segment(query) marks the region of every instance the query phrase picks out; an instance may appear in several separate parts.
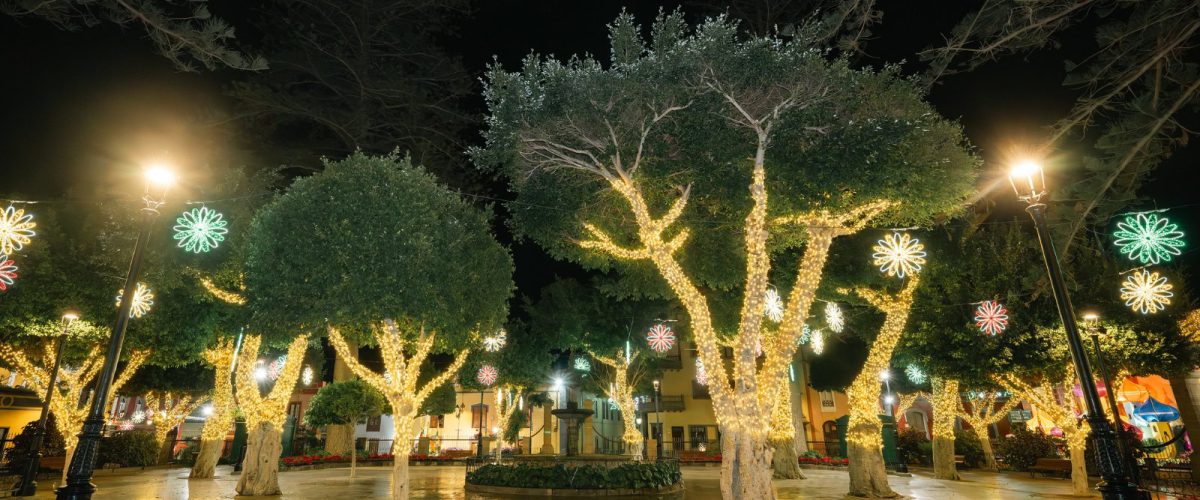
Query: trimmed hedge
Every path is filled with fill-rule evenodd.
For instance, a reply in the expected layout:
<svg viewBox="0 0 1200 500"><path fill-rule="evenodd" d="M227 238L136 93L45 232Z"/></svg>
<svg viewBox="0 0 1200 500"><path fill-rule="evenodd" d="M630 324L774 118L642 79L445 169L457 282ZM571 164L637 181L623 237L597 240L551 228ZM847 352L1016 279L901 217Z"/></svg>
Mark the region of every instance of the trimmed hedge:
<svg viewBox="0 0 1200 500"><path fill-rule="evenodd" d="M152 433L143 431L124 431L102 438L98 452L96 463L97 467L109 464L117 464L122 467L141 466L147 466L156 464L159 451L159 447Z"/></svg>
<svg viewBox="0 0 1200 500"><path fill-rule="evenodd" d="M475 470L467 475L466 481L471 484L481 485L526 488L616 489L664 488L675 484L682 480L681 473L668 463L630 463L610 468L596 465L568 466L561 465L545 466L527 464L505 465L489 464Z"/></svg>

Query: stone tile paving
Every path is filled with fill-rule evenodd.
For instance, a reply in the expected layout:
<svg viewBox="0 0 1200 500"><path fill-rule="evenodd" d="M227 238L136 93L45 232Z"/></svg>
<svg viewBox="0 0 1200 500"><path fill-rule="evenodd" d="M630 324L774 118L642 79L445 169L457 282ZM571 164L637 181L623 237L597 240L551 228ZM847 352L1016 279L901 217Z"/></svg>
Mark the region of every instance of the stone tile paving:
<svg viewBox="0 0 1200 500"><path fill-rule="evenodd" d="M909 498L948 500L971 500L1083 498L1070 495L1070 482L1062 479L1044 478L1031 479L1027 474L964 472L962 481L943 481L930 478L928 471L916 471L912 477L891 477L891 484L895 490ZM256 497L236 497L234 493L237 478L228 466L221 466L214 480L187 480L187 469L180 468L137 471L101 472L94 478L99 490L94 498L120 500L165 499L224 499ZM353 480L348 479L348 470L343 468L280 473L280 481L284 499L350 500L355 499L388 498L389 469L381 467L364 467L359 469L359 477ZM411 467L414 499L442 499L497 500L512 499L463 492L463 468L454 466ZM777 490L781 499L842 499L846 490L848 479L845 471L807 470L808 480L776 481ZM667 497L671 500L698 500L719 499L719 467L685 467L683 471L687 490L684 494ZM54 498L50 481L43 481L37 498Z"/></svg>

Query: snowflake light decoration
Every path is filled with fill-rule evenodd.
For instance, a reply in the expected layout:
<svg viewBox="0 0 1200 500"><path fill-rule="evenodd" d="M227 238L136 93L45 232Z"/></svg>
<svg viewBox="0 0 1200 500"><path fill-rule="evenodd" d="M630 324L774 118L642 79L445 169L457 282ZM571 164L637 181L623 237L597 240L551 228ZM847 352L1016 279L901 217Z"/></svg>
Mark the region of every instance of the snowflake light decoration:
<svg viewBox="0 0 1200 500"><path fill-rule="evenodd" d="M812 332L810 342L810 346L814 354L819 355L823 353L824 345L824 338L822 330L816 330Z"/></svg>
<svg viewBox="0 0 1200 500"><path fill-rule="evenodd" d="M485 364L479 368L476 379L479 383L485 386L491 386L498 379L498 370L493 366L489 364Z"/></svg>
<svg viewBox="0 0 1200 500"><path fill-rule="evenodd" d="M1164 309L1171 303L1170 299L1173 295L1173 285L1169 284L1166 277L1160 276L1158 272L1153 272L1142 270L1130 275L1123 284L1120 297L1125 300L1128 307L1143 314L1152 314Z"/></svg>
<svg viewBox="0 0 1200 500"><path fill-rule="evenodd" d="M506 345L506 330L500 329L494 333L484 338L483 341L484 349L489 352L497 352Z"/></svg>
<svg viewBox="0 0 1200 500"><path fill-rule="evenodd" d="M844 328L844 315L839 305L834 302L828 302L826 305L824 310L826 319L826 323L830 330L836 333L842 332Z"/></svg>
<svg viewBox="0 0 1200 500"><path fill-rule="evenodd" d="M671 349L675 342L675 335L671 328L664 324L655 324L648 332L646 337L649 347L657 353L662 353Z"/></svg>
<svg viewBox="0 0 1200 500"><path fill-rule="evenodd" d="M138 424L145 422L146 418L145 412L139 410L134 412L131 417L131 422Z"/></svg>
<svg viewBox="0 0 1200 500"><path fill-rule="evenodd" d="M223 219L223 215L216 211L203 206L185 212L176 220L174 240L178 240L177 247L197 254L207 252L215 248L223 241L228 231L227 227L228 221Z"/></svg>
<svg viewBox="0 0 1200 500"><path fill-rule="evenodd" d="M987 300L980 302L975 312L975 324L983 333L994 336L1002 332L1007 328L1009 319L1006 308L997 301Z"/></svg>
<svg viewBox="0 0 1200 500"><path fill-rule="evenodd" d="M574 369L578 371L585 372L590 372L591 368L590 362L587 358L583 356L579 356L574 359L573 364Z"/></svg>
<svg viewBox="0 0 1200 500"><path fill-rule="evenodd" d="M1173 257L1181 254L1181 248L1185 246L1183 239L1184 233L1178 230L1178 225L1169 222L1167 218L1152 214L1139 213L1139 214L1127 216L1123 222L1118 223L1118 228L1113 234L1116 239L1113 243L1119 247L1119 251L1130 259L1145 264L1156 264L1170 261Z"/></svg>
<svg viewBox="0 0 1200 500"><path fill-rule="evenodd" d="M140 318L149 312L154 303L154 295L150 289L143 283L138 282L134 293L130 310L129 317L134 318ZM116 298L116 304L119 308L123 295L123 290L118 290L118 295Z"/></svg>
<svg viewBox="0 0 1200 500"><path fill-rule="evenodd" d="M778 323L782 321L784 315L785 307L780 294L773 288L767 290L764 299L765 303L764 308L764 316L773 322Z"/></svg>
<svg viewBox="0 0 1200 500"><path fill-rule="evenodd" d="M24 209L18 209L9 205L0 215L0 254L9 255L22 249L24 245L30 242L30 238L37 234L32 230L37 226L32 220L32 214L25 214Z"/></svg>
<svg viewBox="0 0 1200 500"><path fill-rule="evenodd" d="M927 382L928 378L925 372L918 366L914 364L908 364L904 370L907 377L913 384L921 385Z"/></svg>
<svg viewBox="0 0 1200 500"><path fill-rule="evenodd" d="M800 335L797 340L797 346L809 343L811 338L812 332L811 328L805 323L802 327L802 331Z"/></svg>
<svg viewBox="0 0 1200 500"><path fill-rule="evenodd" d="M708 375L701 359L697 357L695 361L696 367L696 373L695 378L696 382L702 385L707 386L708 382Z"/></svg>
<svg viewBox="0 0 1200 500"><path fill-rule="evenodd" d="M305 366L302 371L301 380L304 385L307 386L311 385L314 379L315 374L313 368L309 366Z"/></svg>
<svg viewBox="0 0 1200 500"><path fill-rule="evenodd" d="M0 291L6 291L8 287L14 284L14 280L18 277L18 268L13 260L9 259L8 255L0 254Z"/></svg>
<svg viewBox="0 0 1200 500"><path fill-rule="evenodd" d="M873 248L873 264L879 267L880 271L890 276L902 278L919 272L926 261L926 253L923 245L915 238L906 233L893 233L883 239L879 240Z"/></svg>

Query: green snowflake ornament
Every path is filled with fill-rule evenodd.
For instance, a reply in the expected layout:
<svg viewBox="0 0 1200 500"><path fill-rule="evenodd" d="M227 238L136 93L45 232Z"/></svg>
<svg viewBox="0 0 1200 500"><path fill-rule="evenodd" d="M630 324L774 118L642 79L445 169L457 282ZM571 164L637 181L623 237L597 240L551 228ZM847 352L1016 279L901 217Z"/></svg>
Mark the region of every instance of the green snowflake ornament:
<svg viewBox="0 0 1200 500"><path fill-rule="evenodd" d="M1170 261L1173 257L1181 254L1181 248L1185 246L1183 239L1184 233L1178 230L1178 225L1169 222L1167 218L1152 214L1139 213L1139 214L1127 216L1123 222L1118 223L1118 229L1114 232L1115 242L1121 252L1132 260L1145 264L1157 264Z"/></svg>
<svg viewBox="0 0 1200 500"><path fill-rule="evenodd" d="M227 222L220 213L202 206L185 212L176 220L177 224L174 228L175 232L174 239L179 241L177 246L191 252L198 253L207 252L215 248L223 241L228 231Z"/></svg>

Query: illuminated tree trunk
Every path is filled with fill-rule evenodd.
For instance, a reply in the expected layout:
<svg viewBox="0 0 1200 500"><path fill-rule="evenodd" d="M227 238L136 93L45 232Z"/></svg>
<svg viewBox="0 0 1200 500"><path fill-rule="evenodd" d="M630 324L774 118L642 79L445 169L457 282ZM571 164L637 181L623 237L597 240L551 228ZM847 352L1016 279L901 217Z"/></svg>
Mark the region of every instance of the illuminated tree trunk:
<svg viewBox="0 0 1200 500"><path fill-rule="evenodd" d="M980 439L982 451L984 457L985 469L991 471L998 471L999 467L995 457L992 445L986 431L975 430L976 435Z"/></svg>
<svg viewBox="0 0 1200 500"><path fill-rule="evenodd" d="M612 379L606 395L617 404L622 417L622 440L625 447L626 454L636 461L642 461L643 437L636 426L636 405L632 386L636 384L636 380L631 383L629 371L633 369L633 360L637 358L635 353L630 355L630 361L626 363L624 349L618 349L615 359L590 352L593 358L610 369L612 374ZM638 371L633 378L639 378L642 372Z"/></svg>
<svg viewBox="0 0 1200 500"><path fill-rule="evenodd" d="M1086 464L1085 452L1086 448L1086 441L1084 437L1077 439L1068 439L1068 448L1071 465L1071 475L1073 494L1077 496L1086 496L1090 494Z"/></svg>
<svg viewBox="0 0 1200 500"><path fill-rule="evenodd" d="M224 436L220 439L210 439L202 438L198 452L195 458L195 462L190 473L189 478L194 479L205 479L212 478L215 473L215 469L219 461L224 444Z"/></svg>
<svg viewBox="0 0 1200 500"><path fill-rule="evenodd" d="M771 482L772 476L771 458L772 449L766 438L766 433L762 429L735 433L722 432L722 462L721 487L723 498L742 499L773 499L777 496Z"/></svg>
<svg viewBox="0 0 1200 500"><path fill-rule="evenodd" d="M989 426L1008 416L1009 411L1015 408L1020 398L1010 396L1007 401L997 409L995 405L998 395L998 391L989 391L984 395L969 396L971 411L962 410L959 415L970 425L971 429L980 440L985 462L984 467L988 470L995 471L999 469L987 430Z"/></svg>
<svg viewBox="0 0 1200 500"><path fill-rule="evenodd" d="M325 451L331 454L343 455L355 449L355 432L357 427L353 424L341 424L326 426ZM347 357L338 352L335 358L333 377L333 382L347 381L353 379L354 375L348 366L347 358L357 360L358 346L354 343L348 343Z"/></svg>
<svg viewBox="0 0 1200 500"><path fill-rule="evenodd" d="M200 448L190 473L189 477L195 479L205 479L213 477L223 449L226 436L233 422L234 415L233 386L232 375L235 345L228 339L222 339L216 346L205 351L204 356L205 360L214 367L214 385L211 398L212 412L208 417L202 430Z"/></svg>
<svg viewBox="0 0 1200 500"><path fill-rule="evenodd" d="M408 500L411 488L409 477L408 440L411 436L414 420L409 417L394 418L396 433L393 442L392 452L394 457L391 479L392 485L392 500Z"/></svg>
<svg viewBox="0 0 1200 500"><path fill-rule="evenodd" d="M236 488L238 495L249 496L260 496L279 495L281 491L278 485L278 463L282 450L280 430L271 423L266 421L261 421L251 429L247 439L246 456Z"/></svg>
<svg viewBox="0 0 1200 500"><path fill-rule="evenodd" d="M75 444L70 445L65 447L65 460L64 464L70 465L75 449ZM60 486L66 484L67 474L67 470L69 467L64 466L61 472L61 476L59 484ZM97 466L101 467L105 464L96 464Z"/></svg>
<svg viewBox="0 0 1200 500"><path fill-rule="evenodd" d="M796 450L796 433L793 421L791 398L791 392L787 383L781 385L777 393L775 410L772 415L769 441L773 451L772 459L773 471L773 479L801 479L805 478L798 465L798 458Z"/></svg>
<svg viewBox="0 0 1200 500"><path fill-rule="evenodd" d="M1062 430L1064 439L1067 443L1071 465L1072 486L1075 495L1089 495L1085 456L1086 442L1089 429L1087 420L1078 418L1072 403L1069 399L1061 402L1052 385L1044 380L1036 389L1010 373L994 376L996 381L1007 390L1031 403L1040 415ZM1069 372L1062 385L1068 388L1072 386L1076 379L1073 372Z"/></svg>
<svg viewBox="0 0 1200 500"><path fill-rule="evenodd" d="M960 407L959 384L957 380L950 380L934 377L932 381L933 399L933 456L934 474L936 479L958 480L959 476L956 470L955 457L955 448L954 423Z"/></svg>

